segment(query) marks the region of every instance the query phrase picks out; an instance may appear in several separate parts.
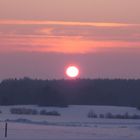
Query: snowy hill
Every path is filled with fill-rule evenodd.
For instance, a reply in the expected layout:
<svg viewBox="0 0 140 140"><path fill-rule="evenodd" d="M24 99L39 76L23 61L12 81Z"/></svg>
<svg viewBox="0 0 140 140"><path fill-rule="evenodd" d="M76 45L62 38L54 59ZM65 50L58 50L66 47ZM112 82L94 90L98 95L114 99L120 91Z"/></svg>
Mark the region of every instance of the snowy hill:
<svg viewBox="0 0 140 140"><path fill-rule="evenodd" d="M0 125L0 139L2 139L4 135L4 130L5 120L9 120L8 125L8 140L16 140L16 139L20 140L24 140L28 139L33 140L44 140L48 139L61 140L78 140L76 139L82 140L86 140L90 139L97 140L103 139L104 140L130 140L128 139L134 140L138 140L140 137L140 119L118 119L100 118L100 113L105 115L109 113L116 115L117 114L124 114L128 113L130 115L140 115L140 111L135 108L129 107L102 106L82 106L72 105L67 108L49 107L40 107L33 105L29 105L27 106L1 106L0 109L1 112L0 117L1 122ZM41 110L45 110L49 112L54 111L59 112L61 116L49 115L42 115L38 114L34 115L12 114L10 112L11 108L20 108L33 109L40 113ZM98 117L96 118L88 118L88 114L92 110Z"/></svg>

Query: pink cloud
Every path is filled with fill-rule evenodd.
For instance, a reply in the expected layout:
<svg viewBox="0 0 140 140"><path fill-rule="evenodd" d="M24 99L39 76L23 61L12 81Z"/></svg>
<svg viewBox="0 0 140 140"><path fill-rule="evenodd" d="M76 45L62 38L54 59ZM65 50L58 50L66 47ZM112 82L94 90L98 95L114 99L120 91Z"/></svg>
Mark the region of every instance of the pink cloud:
<svg viewBox="0 0 140 140"><path fill-rule="evenodd" d="M11 52L15 51L36 52L48 52L71 53L85 53L97 52L120 51L130 51L130 48L136 49L140 51L140 42L139 38L140 30L140 26L134 24L114 23L105 23L83 22L74 22L52 21L34 21L12 20L0 20L0 27L1 30L0 35L0 52L5 51ZM30 26L32 24L35 26Z"/></svg>
<svg viewBox="0 0 140 140"><path fill-rule="evenodd" d="M67 21L53 21L37 20L0 20L0 24L8 24L23 25L58 25L73 26L88 26L103 27L120 27L135 26L140 26L139 24L133 24L121 23L109 22L111 23L101 22L83 22Z"/></svg>

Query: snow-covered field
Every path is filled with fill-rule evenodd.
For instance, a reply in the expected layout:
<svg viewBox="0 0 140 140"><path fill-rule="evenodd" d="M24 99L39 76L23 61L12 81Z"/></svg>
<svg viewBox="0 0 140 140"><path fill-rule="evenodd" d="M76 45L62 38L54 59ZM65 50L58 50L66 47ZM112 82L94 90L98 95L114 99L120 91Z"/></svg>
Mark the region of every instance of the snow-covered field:
<svg viewBox="0 0 140 140"><path fill-rule="evenodd" d="M88 118L87 115L88 114L90 110L94 111L97 115L102 114L110 113L115 114L125 114L126 112L130 115L134 115L135 114L140 115L140 111L135 108L124 107L94 106L70 106L67 108L48 107L26 106L10 106L6 107L1 105L0 109L2 112L0 115L0 140L1 140L5 139L4 134L5 120L10 120L8 123L8 135L7 139L10 140L140 140L140 120L134 119L117 119L95 118ZM62 115L60 116L54 116L32 115L12 115L9 110L14 107L18 108L21 107L35 109L39 111L43 109L47 110L48 111L53 111L53 110L57 111Z"/></svg>

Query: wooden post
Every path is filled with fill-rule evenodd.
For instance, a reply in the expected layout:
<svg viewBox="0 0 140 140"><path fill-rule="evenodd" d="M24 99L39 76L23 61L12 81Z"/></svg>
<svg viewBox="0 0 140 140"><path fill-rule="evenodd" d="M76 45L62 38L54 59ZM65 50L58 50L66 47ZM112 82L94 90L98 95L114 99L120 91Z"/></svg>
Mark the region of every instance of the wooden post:
<svg viewBox="0 0 140 140"><path fill-rule="evenodd" d="M8 127L8 123L6 121L5 123L5 138L7 138Z"/></svg>

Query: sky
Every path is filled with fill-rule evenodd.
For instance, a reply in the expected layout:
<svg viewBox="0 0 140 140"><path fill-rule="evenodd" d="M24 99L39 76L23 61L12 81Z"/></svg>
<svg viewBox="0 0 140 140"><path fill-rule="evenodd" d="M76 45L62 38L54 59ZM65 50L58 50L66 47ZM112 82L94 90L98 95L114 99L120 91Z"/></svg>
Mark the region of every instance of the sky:
<svg viewBox="0 0 140 140"><path fill-rule="evenodd" d="M51 79L60 79L67 78L65 74L65 70L67 66L72 65L78 66L80 73L79 78L128 78L137 78L136 79L140 78L140 20L139 16L140 10L140 0L67 0L0 0L0 79L30 77L30 78Z"/></svg>

